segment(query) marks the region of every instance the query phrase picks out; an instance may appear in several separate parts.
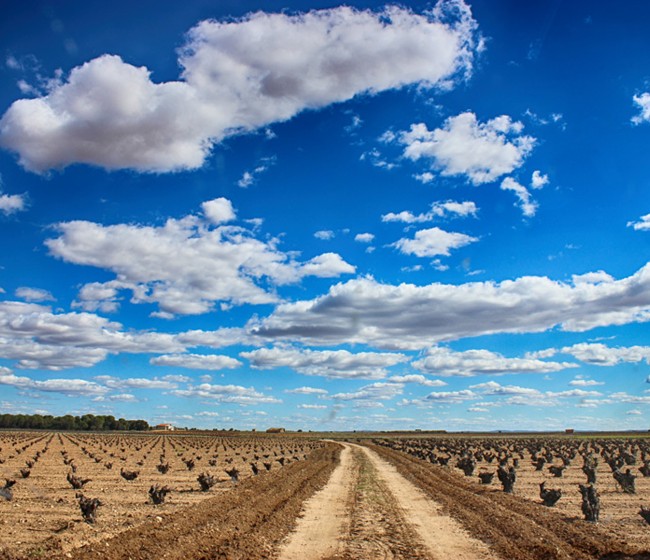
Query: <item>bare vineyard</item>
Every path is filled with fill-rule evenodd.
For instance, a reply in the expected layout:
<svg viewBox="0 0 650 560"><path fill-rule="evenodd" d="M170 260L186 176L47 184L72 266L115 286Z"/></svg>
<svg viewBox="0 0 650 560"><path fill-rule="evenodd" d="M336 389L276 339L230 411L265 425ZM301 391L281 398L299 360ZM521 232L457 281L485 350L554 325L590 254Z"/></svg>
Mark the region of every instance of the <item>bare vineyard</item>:
<svg viewBox="0 0 650 560"><path fill-rule="evenodd" d="M121 532L147 519L161 519L201 500L232 488L240 481L269 472L275 472L294 462L301 461L322 444L303 439L254 437L231 437L152 435L110 435L67 433L15 433L0 433L0 548L16 553L50 550L68 550Z"/></svg>
<svg viewBox="0 0 650 560"><path fill-rule="evenodd" d="M649 543L650 503L650 439L611 439L509 438L459 438L376 439L375 444L402 452L447 469L493 492L506 492L555 510L567 520L582 519L599 523L613 532Z"/></svg>

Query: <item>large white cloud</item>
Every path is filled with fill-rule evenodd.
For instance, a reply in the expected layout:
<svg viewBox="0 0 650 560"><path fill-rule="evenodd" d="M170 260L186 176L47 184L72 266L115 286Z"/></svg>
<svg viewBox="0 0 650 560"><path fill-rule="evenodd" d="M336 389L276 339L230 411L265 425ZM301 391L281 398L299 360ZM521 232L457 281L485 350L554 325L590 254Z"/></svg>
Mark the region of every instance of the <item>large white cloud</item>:
<svg viewBox="0 0 650 560"><path fill-rule="evenodd" d="M562 349L548 349L540 352L541 355L550 356L559 353L571 355L583 362L594 365L603 366L613 366L623 363L636 363L641 361L645 361L650 365L650 346L610 347L600 343L579 343L574 345L561 348Z"/></svg>
<svg viewBox="0 0 650 560"><path fill-rule="evenodd" d="M508 115L502 115L483 123L479 122L475 114L471 112L466 112L447 119L441 128L430 131L425 123L412 124L409 131L404 131L397 136L399 142L404 145L404 156L412 160L425 159L444 176L464 176L474 185L492 182L520 167L526 157L534 148L535 138L521 134L523 126L520 122L514 122Z"/></svg>
<svg viewBox="0 0 650 560"><path fill-rule="evenodd" d="M3 368L0 371L0 385L5 385L12 386L18 389L43 392L50 392L59 393L76 396L85 395L103 395L110 390L96 383L81 379L49 379L42 381L37 380L27 377L19 377Z"/></svg>
<svg viewBox="0 0 650 560"><path fill-rule="evenodd" d="M414 255L420 257L431 257L439 255L449 256L452 249L456 249L477 241L477 238L465 234L454 232L448 232L439 228L436 227L417 231L413 239L403 238L392 244L403 253L409 255Z"/></svg>
<svg viewBox="0 0 650 560"><path fill-rule="evenodd" d="M149 332L124 332L122 325L90 313L53 313L48 306L11 301L0 302L0 358L15 360L17 367L25 369L40 369L57 370L75 367L90 367L104 360L110 354L122 352L131 353L156 353L184 351L185 347L170 334Z"/></svg>
<svg viewBox="0 0 650 560"><path fill-rule="evenodd" d="M441 376L448 376L471 377L479 375L495 375L525 373L550 373L577 366L572 363L547 362L542 360L531 358L507 358L500 354L483 349L469 350L461 352L457 352L445 347L435 347L428 350L425 357L412 363L419 370Z"/></svg>
<svg viewBox="0 0 650 560"><path fill-rule="evenodd" d="M346 350L326 351L318 351L289 348L263 348L248 352L244 352L239 355L250 361L252 367L256 369L272 369L280 367L289 367L302 374L320 376L331 378L344 378L381 379L387 375L387 368L409 360L405 355L398 353L386 353L366 352L352 353Z"/></svg>
<svg viewBox="0 0 650 560"><path fill-rule="evenodd" d="M232 214L226 199L217 199L215 207L208 207L209 220L194 216L167 220L163 226L144 226L132 224L103 225L86 221L65 222L58 225L60 236L46 241L51 254L68 262L102 268L115 273L116 279L103 284L93 283L80 291L78 304L88 310L98 309L106 301L113 307L118 290L132 290L132 303L158 303L163 314L200 314L212 310L215 302L261 304L275 302L278 296L258 284L261 279L267 280L276 285L295 283L306 276L331 277L354 272L355 268L334 253L325 253L300 264L278 249L278 239L256 240L253 231L232 225L214 225L214 220L222 220Z"/></svg>
<svg viewBox="0 0 650 560"><path fill-rule="evenodd" d="M75 163L89 163L110 169L129 168L141 171L162 172L200 167L214 143L229 135L258 128L293 117L301 111L344 101L364 92L373 93L417 83L424 87L449 87L457 75L469 75L476 48L476 26L468 7L460 0L442 2L434 11L421 15L399 7L388 7L379 12L342 7L294 15L257 12L235 21L203 21L190 30L179 60L183 69L179 80L155 84L147 68L131 65L115 55L103 55L73 69L65 81L54 82L45 96L15 101L0 120L0 145L19 154L21 164L27 169L38 172Z"/></svg>
<svg viewBox="0 0 650 560"><path fill-rule="evenodd" d="M275 397L266 395L256 390L252 387L246 387L235 385L219 385L204 383L197 386L191 386L186 389L178 389L170 392L176 396L190 398L199 398L203 400L209 400L222 403L229 403L242 405L273 404L283 402Z"/></svg>
<svg viewBox="0 0 650 560"><path fill-rule="evenodd" d="M558 326L567 331L584 331L601 326L650 321L650 263L631 276L618 280L611 279L588 283L583 276L579 283L562 282L543 277L526 277L500 282L475 282L457 285L435 283L423 286L408 284L392 285L382 284L371 278L361 278L332 286L327 294L314 299L279 305L268 318L251 322L249 327L254 334L271 339L296 340L313 344L362 343L387 348L426 348L440 341L497 333L539 332Z"/></svg>

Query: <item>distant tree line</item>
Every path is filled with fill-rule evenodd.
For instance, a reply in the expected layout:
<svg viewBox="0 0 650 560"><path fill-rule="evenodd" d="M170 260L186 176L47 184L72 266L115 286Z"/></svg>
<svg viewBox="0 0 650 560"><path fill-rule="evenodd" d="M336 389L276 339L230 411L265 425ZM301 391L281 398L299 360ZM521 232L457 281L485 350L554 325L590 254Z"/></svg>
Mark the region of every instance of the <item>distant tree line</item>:
<svg viewBox="0 0 650 560"><path fill-rule="evenodd" d="M127 420L123 418L116 419L110 415L96 415L88 414L81 416L74 416L70 415L58 416L36 414L32 415L16 414L0 414L0 429L34 429L57 430L100 431L142 431L149 430L149 424L144 420Z"/></svg>

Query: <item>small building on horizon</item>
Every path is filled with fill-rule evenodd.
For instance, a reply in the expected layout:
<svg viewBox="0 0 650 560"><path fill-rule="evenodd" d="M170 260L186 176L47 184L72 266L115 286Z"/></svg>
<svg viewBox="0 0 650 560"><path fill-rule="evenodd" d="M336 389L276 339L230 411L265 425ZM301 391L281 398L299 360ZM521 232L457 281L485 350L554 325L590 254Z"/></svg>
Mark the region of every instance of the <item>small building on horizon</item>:
<svg viewBox="0 0 650 560"><path fill-rule="evenodd" d="M283 433L286 431L285 428L279 427L271 427L266 430L266 433Z"/></svg>
<svg viewBox="0 0 650 560"><path fill-rule="evenodd" d="M162 431L174 431L175 427L171 424L167 423L163 423L161 424L156 425L152 428L155 430Z"/></svg>

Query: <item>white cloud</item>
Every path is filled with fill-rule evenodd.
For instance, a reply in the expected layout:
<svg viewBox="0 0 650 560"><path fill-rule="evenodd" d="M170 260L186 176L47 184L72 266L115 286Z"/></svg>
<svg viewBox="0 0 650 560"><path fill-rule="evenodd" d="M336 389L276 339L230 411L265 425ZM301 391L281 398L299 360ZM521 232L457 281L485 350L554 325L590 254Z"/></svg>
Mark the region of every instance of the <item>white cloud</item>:
<svg viewBox="0 0 650 560"><path fill-rule="evenodd" d="M541 332L557 326L566 331L581 332L598 327L650 321L650 263L630 276L619 280L604 281L597 284L573 284L542 277L528 276L500 282L474 282L456 285L436 283L423 286L408 284L392 285L379 283L369 276L333 285L327 293L314 299L280 304L269 317L250 323L251 333L267 339L291 340L320 345L343 344L372 344L384 348L426 348L437 342L497 333L520 333Z"/></svg>
<svg viewBox="0 0 650 560"><path fill-rule="evenodd" d="M475 25L469 8L460 1L446 2L425 16L397 7L388 7L378 13L342 7L294 15L257 12L238 20L204 20L190 30L178 61L183 70L179 80L154 84L147 68L134 66L113 55L103 55L73 69L66 80L53 81L46 96L15 101L0 120L0 145L19 154L21 165L36 173L74 163L88 163L111 169L129 168L147 172L163 172L200 167L215 143L230 135L267 127L271 123L287 120L306 109L313 109L348 100L361 93L374 93L416 83L423 87L449 87L456 76L470 74L476 46Z"/></svg>
<svg viewBox="0 0 650 560"><path fill-rule="evenodd" d="M170 334L147 332L124 332L120 324L89 313L53 313L48 307L32 303L6 301L0 303L0 357L17 361L17 367L25 369L42 369L57 370L75 367L90 367L104 360L108 355L121 352L132 353L153 353L183 351L184 347Z"/></svg>
<svg viewBox="0 0 650 560"><path fill-rule="evenodd" d="M55 301L55 299L49 291L43 289L27 287L18 287L15 292L15 296L28 302L36 302Z"/></svg>
<svg viewBox="0 0 650 560"><path fill-rule="evenodd" d="M539 205L533 200L529 192L526 188L510 177L506 177L502 182L500 186L501 190L514 192L519 201L519 205L525 217L533 217L536 213Z"/></svg>
<svg viewBox="0 0 650 560"><path fill-rule="evenodd" d="M334 238L335 236L334 232L330 230L320 230L314 233L314 237L321 240L330 240Z"/></svg>
<svg viewBox="0 0 650 560"><path fill-rule="evenodd" d="M240 179L238 180L237 185L241 188L247 188L256 182L259 176L266 171L276 162L276 157L268 157L262 159L259 165L252 170L254 171L245 171Z"/></svg>
<svg viewBox="0 0 650 560"><path fill-rule="evenodd" d="M208 201L202 203L202 209L205 216L211 223L217 225L235 220L236 214L233 208L231 201L223 197Z"/></svg>
<svg viewBox="0 0 650 560"><path fill-rule="evenodd" d="M291 394L314 395L324 395L328 394L328 391L324 389L303 386L299 388L289 390L285 390L285 392Z"/></svg>
<svg viewBox="0 0 650 560"><path fill-rule="evenodd" d="M374 234L370 233L360 233L355 236L355 241L362 243L370 243L374 240L375 236Z"/></svg>
<svg viewBox="0 0 650 560"><path fill-rule="evenodd" d="M519 396L523 395L530 396L537 396L541 395L540 390L511 385L505 386L501 385L493 381L492 381L470 386L470 388L480 392L483 396L512 396L514 395Z"/></svg>
<svg viewBox="0 0 650 560"><path fill-rule="evenodd" d="M650 213L645 215L641 216L639 220L635 222L631 221L627 223L627 227L632 227L636 231L650 231Z"/></svg>
<svg viewBox="0 0 650 560"><path fill-rule="evenodd" d="M430 172L424 172L419 174L415 174L414 177L415 179L423 184L428 184L432 182L435 178L435 176Z"/></svg>
<svg viewBox="0 0 650 560"><path fill-rule="evenodd" d="M433 168L439 170L443 176L464 176L474 185L492 182L520 167L524 159L533 149L535 142L534 137L521 135L523 125L519 122L513 122L509 116L503 115L481 124L474 113L466 112L453 117L449 117L441 128L430 131L424 123L412 124L410 130L400 133L399 142L405 145L404 156L415 161L422 159L429 160Z"/></svg>
<svg viewBox="0 0 650 560"><path fill-rule="evenodd" d="M123 393L121 394L117 394L105 396L99 396L93 399L92 398L93 402L129 402L134 403L140 401L134 395L127 393Z"/></svg>
<svg viewBox="0 0 650 560"><path fill-rule="evenodd" d="M107 387L114 389L122 389L126 388L133 389L160 390L167 390L176 389L178 386L177 382L166 378L121 378L105 375L95 376L95 379Z"/></svg>
<svg viewBox="0 0 650 560"><path fill-rule="evenodd" d="M6 215L9 215L19 211L22 211L26 209L26 195L23 194L19 195L14 195L0 194L0 212Z"/></svg>
<svg viewBox="0 0 650 560"><path fill-rule="evenodd" d="M327 405L307 404L301 404L296 407L300 409L315 410L323 410L328 408Z"/></svg>
<svg viewBox="0 0 650 560"><path fill-rule="evenodd" d="M639 114L632 117L631 121L635 124L639 124L650 121L650 93L645 92L639 95L634 95L633 98L634 103L638 106Z"/></svg>
<svg viewBox="0 0 650 560"><path fill-rule="evenodd" d="M461 403L467 401L476 399L479 396L474 392L470 390L461 390L457 391L432 392L422 399L418 399L404 402L403 404L411 404L422 405L435 403L450 404Z"/></svg>
<svg viewBox="0 0 650 560"><path fill-rule="evenodd" d="M402 394L403 388L403 384L379 382L364 386L355 392L347 393L339 393L332 395L332 399L344 401L354 401L358 400L365 401L372 401L389 400Z"/></svg>
<svg viewBox="0 0 650 560"><path fill-rule="evenodd" d="M532 175L531 182L531 187L534 189L540 189L544 187L544 186L548 184L549 180L547 175L543 175L539 170L535 170Z"/></svg>
<svg viewBox="0 0 650 560"><path fill-rule="evenodd" d="M568 383L570 386L579 387L585 387L600 386L606 383L590 379L586 379L579 377L577 377Z"/></svg>
<svg viewBox="0 0 650 560"><path fill-rule="evenodd" d="M443 218L452 215L463 217L470 216L475 216L478 210L475 203L470 201L458 202L449 200L445 202L439 202L433 203L429 212L423 214L415 215L409 211L404 211L397 213L388 213L382 216L382 222L388 222L420 223L432 221L437 218Z"/></svg>
<svg viewBox="0 0 650 560"><path fill-rule="evenodd" d="M96 383L80 379L48 379L44 381L39 381L26 377L18 377L5 368L0 369L0 385L5 385L12 386L18 389L45 392L52 392L78 396L85 395L102 395L109 391L108 389Z"/></svg>
<svg viewBox="0 0 650 560"><path fill-rule="evenodd" d="M609 347L601 343L581 343L562 348L555 352L571 355L583 362L599 366L614 366L620 363L636 363L644 360L650 365L650 346Z"/></svg>
<svg viewBox="0 0 650 560"><path fill-rule="evenodd" d="M174 395L189 398L196 398L212 400L216 402L244 405L271 404L277 404L283 402L276 398L260 393L252 387L246 387L234 385L216 385L207 383L203 383L195 387L190 387L183 390L178 389L170 392Z"/></svg>
<svg viewBox="0 0 650 560"><path fill-rule="evenodd" d="M452 249L456 249L477 241L477 238L460 233L449 232L436 227L417 231L413 239L403 238L392 244L404 254L411 255L415 255L419 257L432 257L438 255L449 256Z"/></svg>
<svg viewBox="0 0 650 560"><path fill-rule="evenodd" d="M325 351L304 350L292 348L262 348L249 352L241 352L240 356L250 361L252 368L265 370L283 367L289 367L302 374L320 376L331 378L364 379L380 379L387 376L387 368L405 362L409 359L404 354L367 352L352 353L345 350Z"/></svg>
<svg viewBox="0 0 650 560"><path fill-rule="evenodd" d="M302 263L296 262L278 248L278 239L262 241L255 238L253 231L237 226L215 226L197 216L187 216L181 219L169 219L161 226L122 224L108 226L86 221L63 222L57 226L61 236L45 241L52 255L68 262L101 268L115 273L116 279L103 284L93 283L90 295L85 287L78 295L83 307L85 298L89 298L90 307L101 305L101 292L104 288L110 304L114 306L117 290L131 290L131 303L158 303L163 318L177 314L201 314L212 310L216 301L231 304L262 304L277 301L277 296L259 285L258 281L265 278L276 285L296 283L306 276L333 277L356 271L337 254L325 253ZM226 199L218 199L203 207L215 221L231 216Z"/></svg>
<svg viewBox="0 0 650 560"><path fill-rule="evenodd" d="M235 369L243 364L235 359L228 356L209 354L211 355L195 354L174 354L172 355L162 355L151 359L150 363L154 365L178 367L190 369L196 369L213 371L225 369Z"/></svg>
<svg viewBox="0 0 650 560"><path fill-rule="evenodd" d="M496 375L526 373L547 373L559 371L577 366L571 363L548 362L529 358L507 358L500 354L486 350L479 349L457 352L445 347L433 347L428 350L424 358L414 361L413 365L416 369L445 377L449 376L472 377L479 375Z"/></svg>
<svg viewBox="0 0 650 560"><path fill-rule="evenodd" d="M430 387L438 387L445 386L448 384L440 379L433 380L419 374L410 374L404 375L392 376L388 378L388 381L396 383L403 383L405 384L410 383L417 384Z"/></svg>

